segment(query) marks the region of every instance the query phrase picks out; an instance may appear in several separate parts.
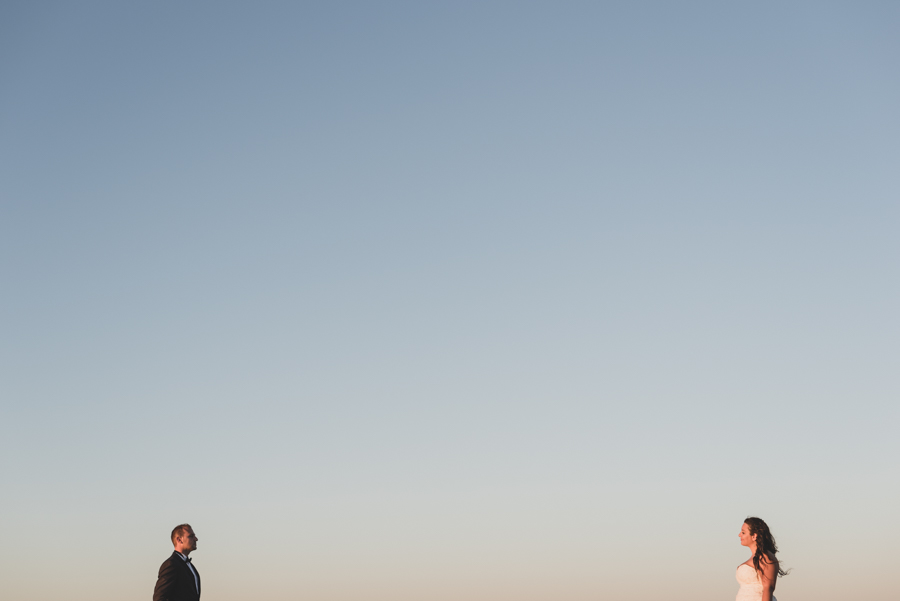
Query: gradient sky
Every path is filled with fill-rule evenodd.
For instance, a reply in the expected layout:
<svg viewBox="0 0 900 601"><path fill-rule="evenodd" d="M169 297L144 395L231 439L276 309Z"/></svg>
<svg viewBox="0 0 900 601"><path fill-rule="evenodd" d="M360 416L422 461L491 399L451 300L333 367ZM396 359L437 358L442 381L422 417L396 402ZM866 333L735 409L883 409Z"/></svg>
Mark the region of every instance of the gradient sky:
<svg viewBox="0 0 900 601"><path fill-rule="evenodd" d="M793 572L777 586L782 601L896 599L900 370L900 204L900 7L894 3L446 3L10 2L0 4L0 512L0 593L15 601L148 601L174 524L193 523L205 601L272 600L685 601L734 599L734 567L749 556L736 537L744 517L767 519Z"/></svg>

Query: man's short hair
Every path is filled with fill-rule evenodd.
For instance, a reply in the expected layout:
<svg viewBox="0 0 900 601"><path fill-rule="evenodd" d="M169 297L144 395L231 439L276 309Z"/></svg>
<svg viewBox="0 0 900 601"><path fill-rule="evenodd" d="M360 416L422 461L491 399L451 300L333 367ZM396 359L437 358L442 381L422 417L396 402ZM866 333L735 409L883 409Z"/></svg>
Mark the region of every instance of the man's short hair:
<svg viewBox="0 0 900 601"><path fill-rule="evenodd" d="M188 529L193 530L191 526L187 523L178 525L174 528L171 534L171 540L174 546L177 537L187 535Z"/></svg>

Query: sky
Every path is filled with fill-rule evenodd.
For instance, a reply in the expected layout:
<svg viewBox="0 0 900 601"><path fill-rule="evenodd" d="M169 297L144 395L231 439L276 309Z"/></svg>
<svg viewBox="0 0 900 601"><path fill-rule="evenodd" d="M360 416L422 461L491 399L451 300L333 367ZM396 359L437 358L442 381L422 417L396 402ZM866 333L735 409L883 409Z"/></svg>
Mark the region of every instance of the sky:
<svg viewBox="0 0 900 601"><path fill-rule="evenodd" d="M895 600L899 444L900 220L899 7L889 2L632 3L534 2L129 3L9 2L0 3L0 579L4 600L149 600L175 524L193 524L204 600L268 599L434 601L718 600L734 598L734 568L750 556L737 537L743 519L754 514L768 521L790 573L775 590L782 601Z"/></svg>

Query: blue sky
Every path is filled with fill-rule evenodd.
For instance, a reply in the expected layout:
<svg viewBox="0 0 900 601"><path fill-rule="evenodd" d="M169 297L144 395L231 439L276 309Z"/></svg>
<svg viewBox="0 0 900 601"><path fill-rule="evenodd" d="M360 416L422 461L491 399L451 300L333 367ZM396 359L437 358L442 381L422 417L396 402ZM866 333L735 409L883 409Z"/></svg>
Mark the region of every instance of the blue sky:
<svg viewBox="0 0 900 601"><path fill-rule="evenodd" d="M0 11L0 366L0 432L2 496L5 581L18 600L149 597L172 525L189 520L197 531L205 594L227 601L265 592L270 598L361 599L709 599L735 594L734 567L746 557L736 538L744 516L768 519L794 572L778 588L789 599L889 598L891 541L896 540L898 383L898 159L900 155L897 8L887 3L638 4L462 3L195 3L5 3ZM40 567L21 558L40 554Z"/></svg>

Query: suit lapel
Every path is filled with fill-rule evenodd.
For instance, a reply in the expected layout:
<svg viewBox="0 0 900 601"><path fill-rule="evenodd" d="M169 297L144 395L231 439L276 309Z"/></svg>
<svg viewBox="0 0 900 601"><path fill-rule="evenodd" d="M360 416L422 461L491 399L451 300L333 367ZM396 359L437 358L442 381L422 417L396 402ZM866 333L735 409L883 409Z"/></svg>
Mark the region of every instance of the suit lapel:
<svg viewBox="0 0 900 601"><path fill-rule="evenodd" d="M193 591L197 594L198 600L202 590L199 572L196 567L191 563L190 567L187 563L176 550L173 553L173 561L179 562L187 573L187 577ZM191 571L192 566L197 575L196 586L194 586L194 572Z"/></svg>

